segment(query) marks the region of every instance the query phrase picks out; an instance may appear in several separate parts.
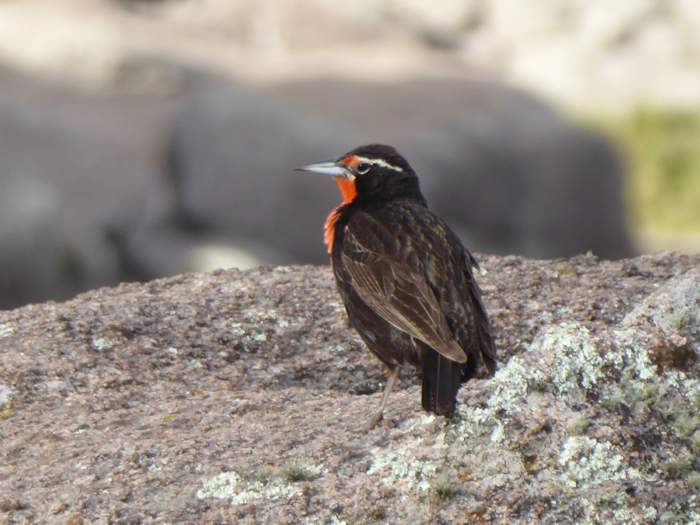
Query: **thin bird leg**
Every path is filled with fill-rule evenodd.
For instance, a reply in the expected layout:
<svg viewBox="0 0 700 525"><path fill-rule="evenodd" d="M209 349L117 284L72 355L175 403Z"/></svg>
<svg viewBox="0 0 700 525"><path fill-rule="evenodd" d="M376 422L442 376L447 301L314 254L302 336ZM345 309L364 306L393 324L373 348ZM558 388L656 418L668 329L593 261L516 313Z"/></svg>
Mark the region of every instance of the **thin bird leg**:
<svg viewBox="0 0 700 525"><path fill-rule="evenodd" d="M392 371L385 388L383 396L377 413L370 421L368 425L365 429L366 432L374 428L383 418L383 411L387 402L389 394L393 387L396 380L401 369L401 366L396 366L396 368Z"/></svg>

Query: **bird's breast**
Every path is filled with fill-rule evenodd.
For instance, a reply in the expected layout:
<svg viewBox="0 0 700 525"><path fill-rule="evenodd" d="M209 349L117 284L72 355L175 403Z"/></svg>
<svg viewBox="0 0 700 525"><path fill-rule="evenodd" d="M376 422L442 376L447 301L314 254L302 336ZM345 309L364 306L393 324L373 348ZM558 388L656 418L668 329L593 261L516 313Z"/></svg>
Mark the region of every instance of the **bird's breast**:
<svg viewBox="0 0 700 525"><path fill-rule="evenodd" d="M328 248L328 253L332 255L334 240L335 242L335 232L337 224L342 212L342 206L332 211L327 218L324 225L324 242Z"/></svg>

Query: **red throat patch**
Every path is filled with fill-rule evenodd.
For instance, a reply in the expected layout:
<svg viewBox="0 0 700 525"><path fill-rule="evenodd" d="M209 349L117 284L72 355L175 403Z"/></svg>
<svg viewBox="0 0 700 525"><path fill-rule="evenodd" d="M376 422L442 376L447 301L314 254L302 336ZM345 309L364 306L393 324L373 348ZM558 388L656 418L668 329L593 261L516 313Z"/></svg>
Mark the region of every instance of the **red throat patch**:
<svg viewBox="0 0 700 525"><path fill-rule="evenodd" d="M357 195L357 191L354 179L350 179L343 177L337 176L333 178L335 178L337 182L343 197L343 204L349 204L355 199Z"/></svg>

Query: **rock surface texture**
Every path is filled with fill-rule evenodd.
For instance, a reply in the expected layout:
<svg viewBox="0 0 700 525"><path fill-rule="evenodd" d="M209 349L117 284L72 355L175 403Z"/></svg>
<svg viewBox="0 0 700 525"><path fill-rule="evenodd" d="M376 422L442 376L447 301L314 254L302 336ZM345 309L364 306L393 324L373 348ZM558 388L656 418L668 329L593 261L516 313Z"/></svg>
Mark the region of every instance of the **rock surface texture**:
<svg viewBox="0 0 700 525"><path fill-rule="evenodd" d="M500 353L500 368L494 378L474 380L460 390L458 415L450 422L420 412L420 385L408 371L388 403L387 424L366 434L356 432L373 412L381 395L381 368L350 329L327 267L280 267L186 275L86 293L67 303L32 305L0 315L0 523L508 523L700 523L700 382L697 377L700 331L700 257L665 253L615 262L602 262L590 256L540 262L517 257L478 256L487 273L480 277Z"/></svg>

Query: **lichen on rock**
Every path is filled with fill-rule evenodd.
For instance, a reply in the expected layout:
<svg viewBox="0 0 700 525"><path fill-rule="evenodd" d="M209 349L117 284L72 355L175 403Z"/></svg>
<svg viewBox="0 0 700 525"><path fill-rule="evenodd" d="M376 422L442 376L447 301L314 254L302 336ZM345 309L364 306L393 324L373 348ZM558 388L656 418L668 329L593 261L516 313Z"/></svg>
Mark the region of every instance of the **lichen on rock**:
<svg viewBox="0 0 700 525"><path fill-rule="evenodd" d="M357 432L375 410L381 394L382 369L353 333L338 302L330 269L309 267L275 268L195 274L91 292L66 303L29 306L0 314L0 388L6 395L6 407L0 410L0 506L10 522L97 522L111 515L111 521L207 523L395 523L624 524L700 523L700 385L699 334L694 320L697 296L694 280L700 257L661 254L615 263L584 256L567 260L533 261L516 257L478 257L488 273L480 277L499 350L500 368L492 379L481 375L460 388L457 413L450 421L420 411L420 382L409 373L402 374L385 412L386 424L367 433Z"/></svg>

